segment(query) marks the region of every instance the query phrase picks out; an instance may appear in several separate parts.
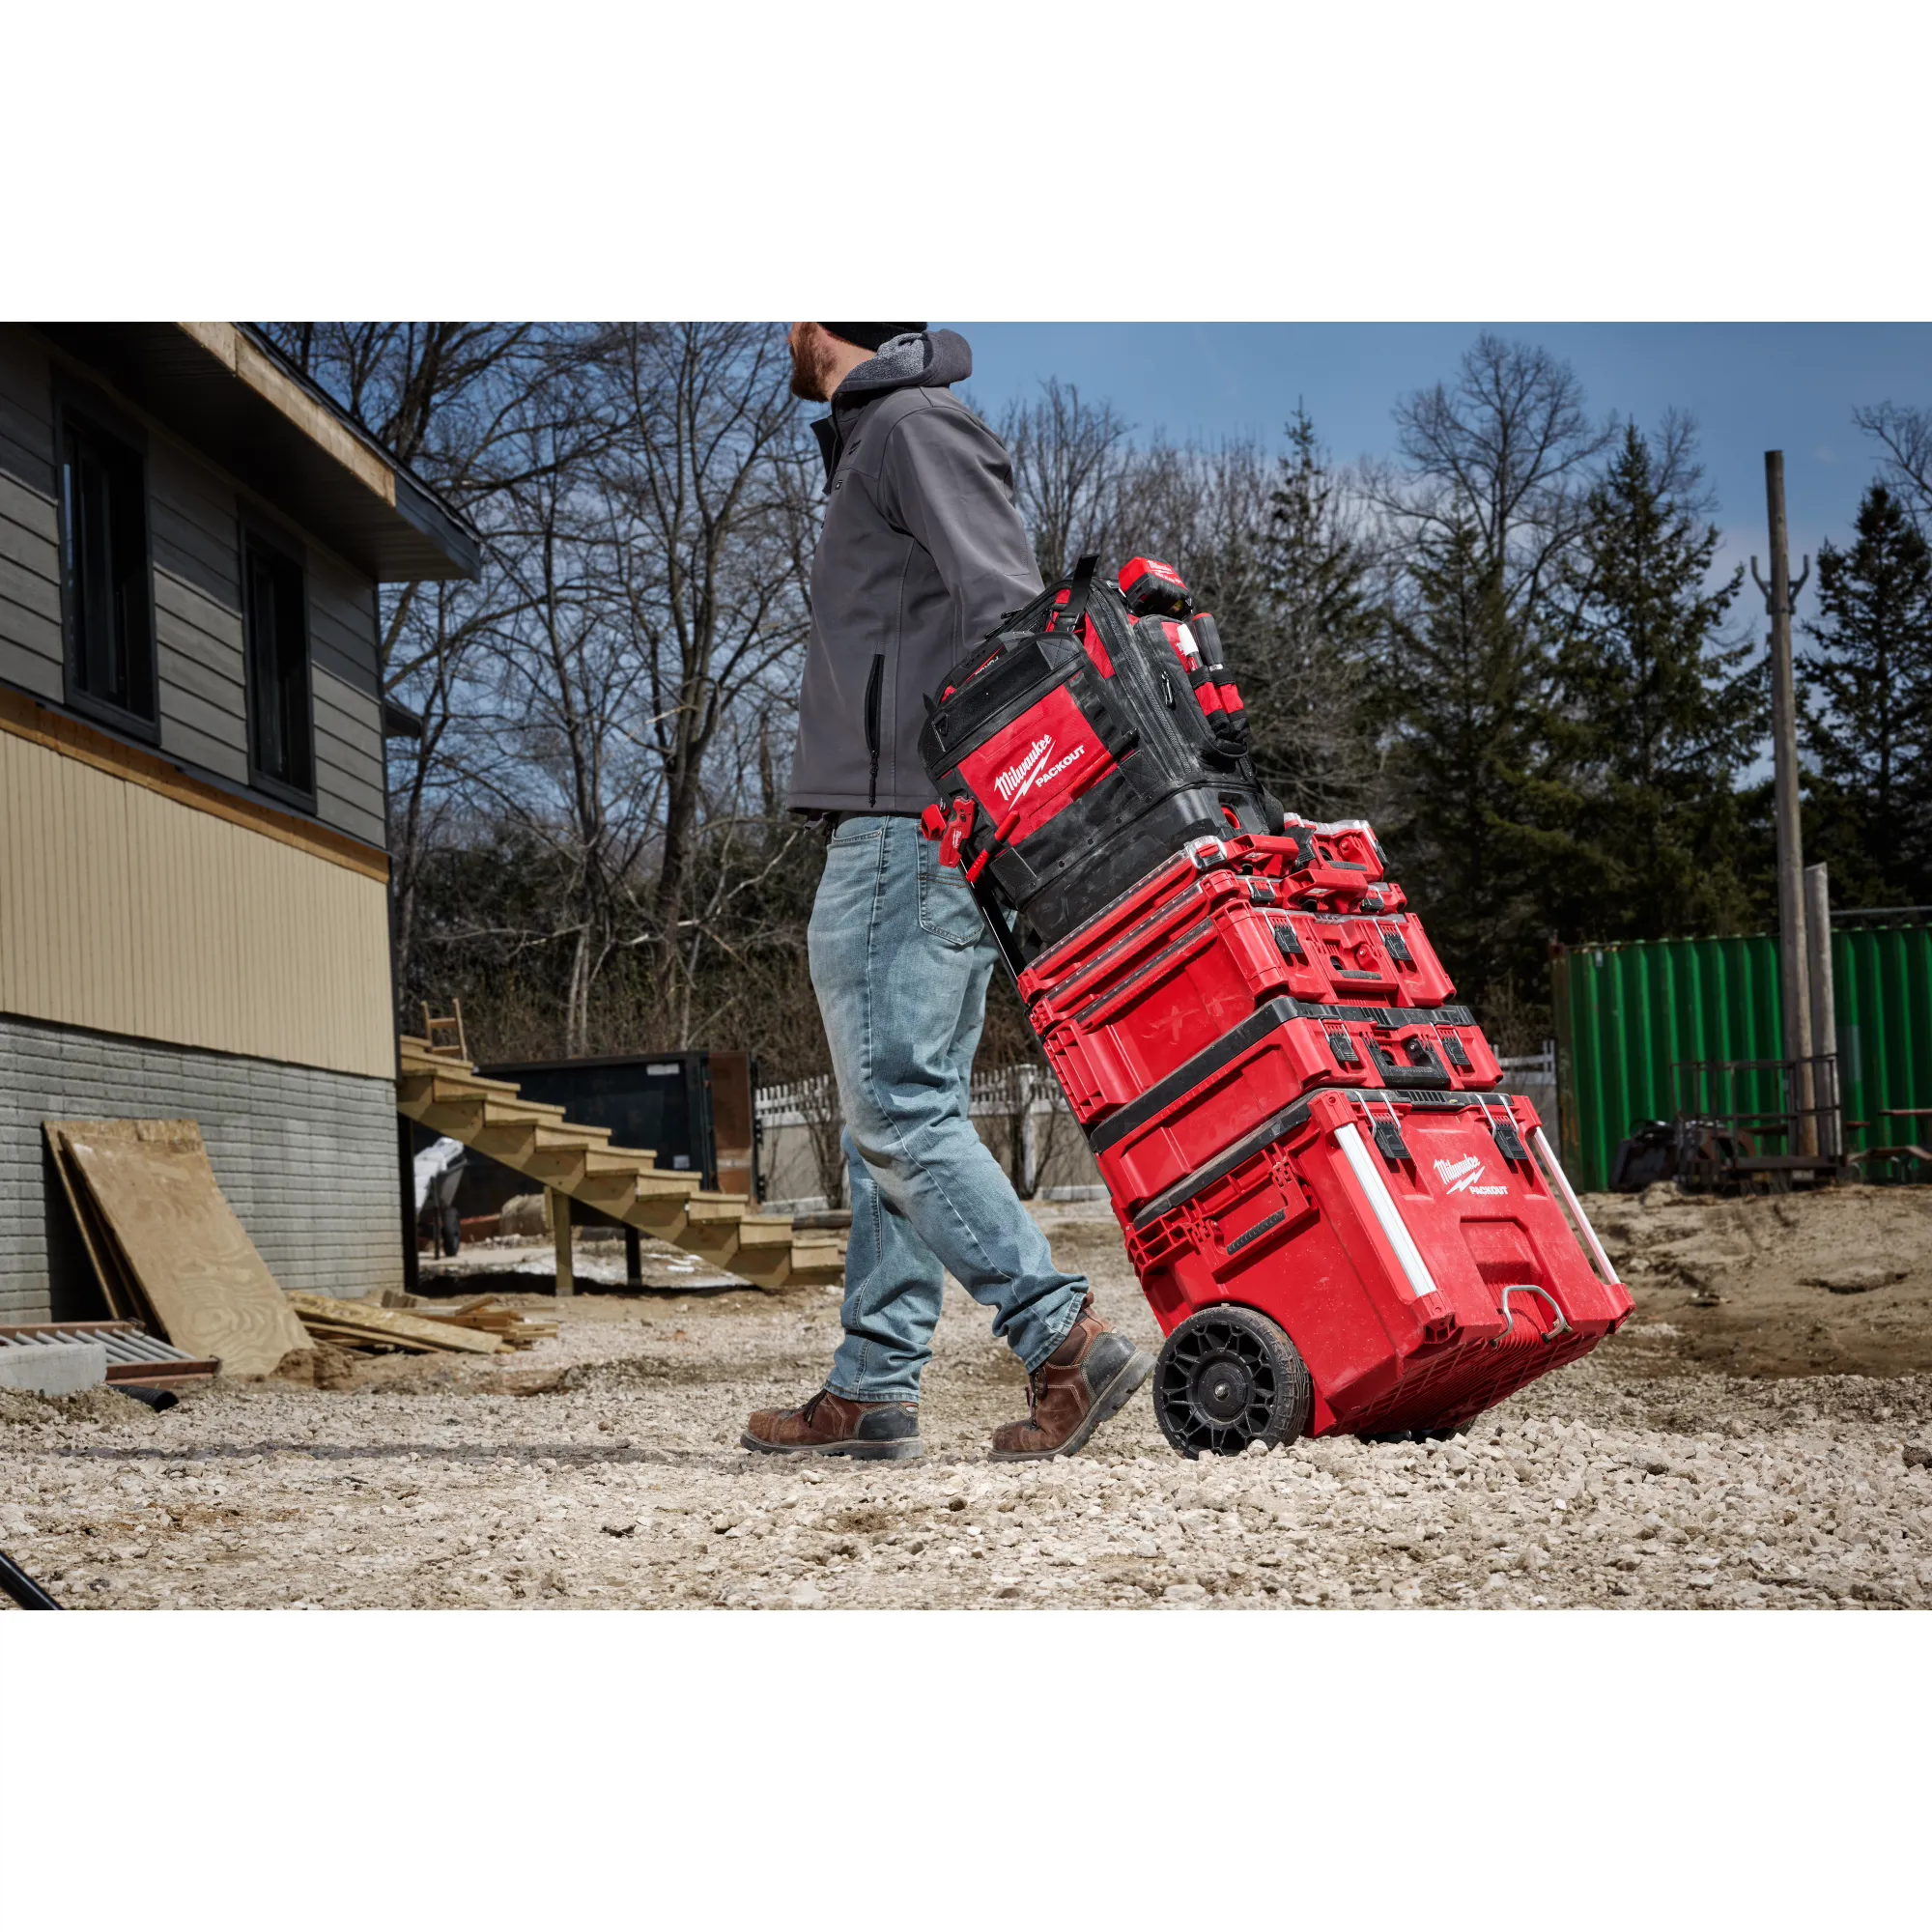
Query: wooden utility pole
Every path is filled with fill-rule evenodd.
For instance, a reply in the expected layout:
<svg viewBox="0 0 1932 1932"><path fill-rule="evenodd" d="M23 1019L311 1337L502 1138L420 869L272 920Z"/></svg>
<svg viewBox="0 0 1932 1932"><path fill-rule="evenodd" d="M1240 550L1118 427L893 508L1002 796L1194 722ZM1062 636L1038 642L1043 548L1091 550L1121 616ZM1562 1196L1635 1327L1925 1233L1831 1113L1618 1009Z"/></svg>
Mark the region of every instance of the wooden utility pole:
<svg viewBox="0 0 1932 1932"><path fill-rule="evenodd" d="M1814 1156L1818 1151L1811 1074L1812 1034L1803 881L1804 871L1791 622L1793 600L1808 577L1808 555L1796 586L1789 578L1782 451L1765 453L1765 465L1772 579L1768 586L1751 557L1752 576L1766 599L1770 621L1783 1057L1794 1064L1794 1102L1799 1110L1799 1151Z"/></svg>

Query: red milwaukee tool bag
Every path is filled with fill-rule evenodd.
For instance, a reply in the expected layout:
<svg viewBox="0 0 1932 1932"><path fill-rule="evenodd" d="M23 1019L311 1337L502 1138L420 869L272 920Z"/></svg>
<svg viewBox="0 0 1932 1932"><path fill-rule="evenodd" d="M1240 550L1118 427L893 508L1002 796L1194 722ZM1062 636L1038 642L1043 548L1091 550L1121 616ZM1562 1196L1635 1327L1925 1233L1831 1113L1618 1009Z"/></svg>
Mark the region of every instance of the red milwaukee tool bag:
<svg viewBox="0 0 1932 1932"><path fill-rule="evenodd" d="M1021 918L1025 940L1036 949L1068 932L1196 837L1278 831L1282 814L1264 796L1248 760L1215 735L1191 686L1184 626L1151 613L1136 620L1119 589L1094 581L1096 558L1089 556L1062 582L1009 617L970 656L952 668L931 698L919 749L941 799L927 829L943 835L941 856Z"/></svg>

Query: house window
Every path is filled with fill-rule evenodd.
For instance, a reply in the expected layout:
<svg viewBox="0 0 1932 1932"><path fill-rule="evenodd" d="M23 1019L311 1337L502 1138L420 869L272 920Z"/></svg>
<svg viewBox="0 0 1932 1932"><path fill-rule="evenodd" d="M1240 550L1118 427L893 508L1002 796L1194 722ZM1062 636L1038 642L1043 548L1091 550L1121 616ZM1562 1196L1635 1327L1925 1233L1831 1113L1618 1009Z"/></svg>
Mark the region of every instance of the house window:
<svg viewBox="0 0 1932 1932"><path fill-rule="evenodd" d="M143 459L136 450L87 418L62 411L60 515L69 700L76 707L152 730L156 719L156 679Z"/></svg>
<svg viewBox="0 0 1932 1932"><path fill-rule="evenodd" d="M252 780L259 785L310 800L314 790L307 613L304 574L300 564L252 531L244 533L243 554L246 674Z"/></svg>

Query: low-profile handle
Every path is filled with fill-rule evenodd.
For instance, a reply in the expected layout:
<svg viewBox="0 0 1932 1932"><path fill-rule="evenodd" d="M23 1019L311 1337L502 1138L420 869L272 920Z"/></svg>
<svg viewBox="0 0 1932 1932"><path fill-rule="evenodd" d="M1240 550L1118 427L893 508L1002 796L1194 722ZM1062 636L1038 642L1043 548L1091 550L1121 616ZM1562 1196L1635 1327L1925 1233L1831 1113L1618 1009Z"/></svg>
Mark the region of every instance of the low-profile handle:
<svg viewBox="0 0 1932 1932"><path fill-rule="evenodd" d="M1555 1319L1555 1325L1544 1332L1541 1339L1548 1345L1561 1336L1572 1332L1572 1327L1558 1303L1547 1290L1531 1283L1504 1287L1501 1296L1501 1309L1505 1321L1504 1334L1493 1339L1491 1346L1499 1346L1502 1340L1513 1331L1514 1314L1510 1306L1510 1296L1520 1293L1527 1293L1538 1297L1548 1304Z"/></svg>

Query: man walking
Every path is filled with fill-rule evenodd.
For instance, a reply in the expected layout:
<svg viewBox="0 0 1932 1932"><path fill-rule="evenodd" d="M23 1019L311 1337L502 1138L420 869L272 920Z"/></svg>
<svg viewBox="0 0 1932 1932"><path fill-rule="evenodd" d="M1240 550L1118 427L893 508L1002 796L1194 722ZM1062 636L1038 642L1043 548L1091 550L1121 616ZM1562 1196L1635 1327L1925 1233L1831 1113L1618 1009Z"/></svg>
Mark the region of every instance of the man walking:
<svg viewBox="0 0 1932 1932"><path fill-rule="evenodd" d="M972 372L966 341L920 323L799 323L790 331L794 393L832 406L814 427L826 464L828 507L811 572L811 622L788 806L826 824L830 843L809 930L810 962L841 1100L852 1214L840 1342L825 1387L798 1408L753 1414L742 1439L753 1451L889 1458L918 1456L918 1393L948 1269L984 1305L1029 1376L1030 1415L994 1433L995 1460L1072 1454L1134 1394L1154 1364L1095 1316L1087 1280L1056 1269L1047 1243L968 1119L968 1083L997 953L968 887L919 830L919 813L936 798L916 750L926 698L950 665L1042 587L1012 497L1011 469L1001 443L949 390Z"/></svg>

